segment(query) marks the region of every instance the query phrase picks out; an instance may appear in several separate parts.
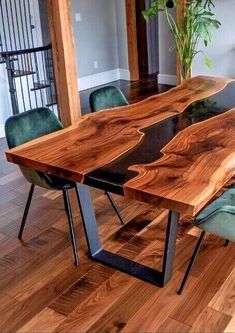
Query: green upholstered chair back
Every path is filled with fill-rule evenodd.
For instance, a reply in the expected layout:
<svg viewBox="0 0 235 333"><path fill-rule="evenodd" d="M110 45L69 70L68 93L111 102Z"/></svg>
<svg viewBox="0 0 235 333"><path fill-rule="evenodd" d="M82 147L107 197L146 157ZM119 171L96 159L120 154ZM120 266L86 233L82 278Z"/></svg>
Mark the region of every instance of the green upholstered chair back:
<svg viewBox="0 0 235 333"><path fill-rule="evenodd" d="M195 225L201 229L205 231L221 237L227 239L231 241L235 241L235 187L232 187L212 202L205 208L201 211L195 220Z"/></svg>
<svg viewBox="0 0 235 333"><path fill-rule="evenodd" d="M128 105L128 102L123 94L119 88L112 86L107 86L102 88L101 88L94 91L90 94L89 103L90 101L90 107L92 112L98 111L104 109L114 108L115 107Z"/></svg>
<svg viewBox="0 0 235 333"><path fill-rule="evenodd" d="M62 129L63 126L51 110L41 107L42 108L33 109L17 115L11 117L6 121L5 126L5 130L6 138L9 148L13 148L22 144L30 141L34 139L42 136ZM58 177L50 176L44 173L38 172L33 169L20 166L21 171L27 180L31 183L48 189L61 188L68 185L70 188L70 182L63 180Z"/></svg>
<svg viewBox="0 0 235 333"><path fill-rule="evenodd" d="M46 108L38 108L36 109L30 110L20 114L11 117L6 121L5 126L5 132L7 141L9 148L13 148L17 146L42 136L61 129L64 128L52 111Z"/></svg>

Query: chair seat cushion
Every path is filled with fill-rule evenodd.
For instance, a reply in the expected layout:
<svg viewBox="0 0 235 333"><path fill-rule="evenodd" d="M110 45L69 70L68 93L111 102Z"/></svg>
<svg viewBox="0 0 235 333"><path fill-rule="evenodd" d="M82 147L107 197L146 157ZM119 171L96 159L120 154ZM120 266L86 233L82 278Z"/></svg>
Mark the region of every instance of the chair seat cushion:
<svg viewBox="0 0 235 333"><path fill-rule="evenodd" d="M43 179L47 184L49 186L53 189L61 190L66 189L70 189L75 187L76 185L76 183L72 181L61 178L56 176L50 175L43 173L42 172L42 177Z"/></svg>
<svg viewBox="0 0 235 333"><path fill-rule="evenodd" d="M31 168L27 168L20 166L21 171L25 178L31 183L40 187L50 190L58 190L69 189L74 188L76 184L74 182L55 176L49 175L45 173L39 172Z"/></svg>
<svg viewBox="0 0 235 333"><path fill-rule="evenodd" d="M195 225L201 229L205 231L232 241L235 241L235 187L233 187L225 192L225 193L215 200L204 209L200 213L195 220Z"/></svg>

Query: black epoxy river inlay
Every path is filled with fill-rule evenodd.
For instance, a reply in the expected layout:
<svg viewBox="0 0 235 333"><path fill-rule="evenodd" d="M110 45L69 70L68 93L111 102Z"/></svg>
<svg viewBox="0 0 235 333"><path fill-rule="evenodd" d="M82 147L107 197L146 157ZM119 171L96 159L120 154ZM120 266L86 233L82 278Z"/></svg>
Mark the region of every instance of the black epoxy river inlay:
<svg viewBox="0 0 235 333"><path fill-rule="evenodd" d="M151 163L159 159L162 155L161 151L163 147L171 141L178 132L193 124L203 121L230 110L235 107L235 82L232 82L222 91L204 100L198 101L194 103L179 115L174 116L160 122L142 130L146 134L140 143L122 156L111 163L103 167L89 173L85 177L84 183L96 187L118 194L123 195L123 184L137 175L137 173L127 169L132 165L139 164L146 164Z"/></svg>

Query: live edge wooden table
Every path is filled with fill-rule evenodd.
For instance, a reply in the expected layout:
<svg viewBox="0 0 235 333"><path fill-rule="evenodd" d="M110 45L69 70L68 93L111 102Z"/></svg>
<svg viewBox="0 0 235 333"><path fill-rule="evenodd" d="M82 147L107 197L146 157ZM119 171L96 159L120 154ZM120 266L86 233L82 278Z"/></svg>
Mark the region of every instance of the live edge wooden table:
<svg viewBox="0 0 235 333"><path fill-rule="evenodd" d="M90 254L93 259L141 279L162 287L168 282L171 277L179 218L183 215L195 216L235 174L235 81L230 79L207 77L195 77L163 94L153 96L141 102L124 107L101 111L84 117L78 122L70 127L52 134L47 135L6 152L8 161L71 180L76 181L79 201ZM93 206L89 190L89 185L133 199L150 203L169 209L169 213L162 270L158 271L112 253L102 248L98 234Z"/></svg>

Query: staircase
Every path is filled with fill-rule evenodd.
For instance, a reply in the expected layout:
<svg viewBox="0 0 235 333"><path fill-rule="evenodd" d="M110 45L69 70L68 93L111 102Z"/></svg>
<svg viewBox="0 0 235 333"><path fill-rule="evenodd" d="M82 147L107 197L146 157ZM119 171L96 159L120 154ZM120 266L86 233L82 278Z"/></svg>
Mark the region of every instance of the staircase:
<svg viewBox="0 0 235 333"><path fill-rule="evenodd" d="M7 84L7 79L10 93L10 100L12 108L12 114L17 114L33 108L44 106L50 107L54 112L58 114L57 105L56 87L55 85L53 63L51 45L43 46L43 40L40 36L43 26L41 26L39 6L38 0L0 0L0 74L5 85L5 91L8 89ZM2 100L5 96L1 95L1 105L3 105ZM9 102L7 108L10 108ZM9 116L9 111L6 115Z"/></svg>
<svg viewBox="0 0 235 333"><path fill-rule="evenodd" d="M54 77L54 73L51 44L41 47L0 53L0 63L2 67L5 64L7 72L12 109L12 114L17 114L33 108L44 106L51 108L58 116L56 88Z"/></svg>

